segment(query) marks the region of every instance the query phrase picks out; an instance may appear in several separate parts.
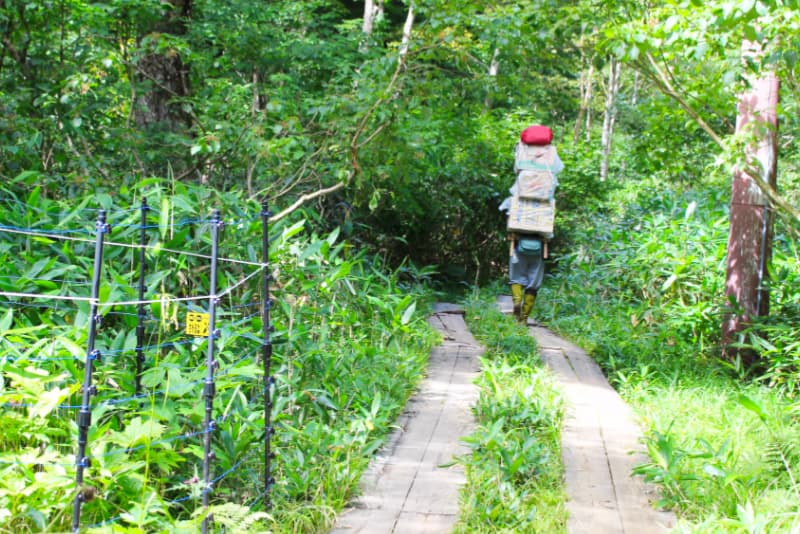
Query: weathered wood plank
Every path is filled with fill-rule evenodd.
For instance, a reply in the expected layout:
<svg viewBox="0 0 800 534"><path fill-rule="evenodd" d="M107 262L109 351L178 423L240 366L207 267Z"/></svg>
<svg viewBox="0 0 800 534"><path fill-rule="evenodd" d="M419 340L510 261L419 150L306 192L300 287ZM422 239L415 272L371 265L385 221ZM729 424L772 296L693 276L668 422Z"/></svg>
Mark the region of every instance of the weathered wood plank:
<svg viewBox="0 0 800 534"><path fill-rule="evenodd" d="M655 533L667 531L676 522L672 514L655 510L650 502L658 496L655 488L644 484L640 478L632 476L632 467L647 460L640 442L640 432L630 408L611 387L596 362L583 350L539 325L529 327L529 332L537 341L541 357L560 383L568 405L562 433L562 458L565 468L565 481L569 498L567 505L569 515L567 527L569 533L582 534L588 532L603 534L622 533ZM497 299L500 309L510 311L510 299Z"/></svg>
<svg viewBox="0 0 800 534"><path fill-rule="evenodd" d="M361 480L363 495L354 501L351 509L340 516L332 533L351 534L357 532L367 534L418 532L436 534L451 531L457 519L459 487L466 481L461 466L440 467L451 462L454 456L467 453L467 448L459 439L473 432L475 423L471 409L479 393L473 382L479 369L478 359L483 350L467 329L461 313L449 306L438 306L441 311L430 318L430 323L442 332L445 342L431 352L426 375L417 392L407 403L403 426L390 437L388 444L375 458Z"/></svg>

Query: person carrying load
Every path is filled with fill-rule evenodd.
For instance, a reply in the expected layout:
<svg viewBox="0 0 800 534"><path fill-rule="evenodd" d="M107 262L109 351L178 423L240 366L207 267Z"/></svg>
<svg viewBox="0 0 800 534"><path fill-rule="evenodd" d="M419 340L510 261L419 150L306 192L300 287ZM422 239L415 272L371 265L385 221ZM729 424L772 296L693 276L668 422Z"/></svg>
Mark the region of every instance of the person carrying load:
<svg viewBox="0 0 800 534"><path fill-rule="evenodd" d="M557 176L563 169L563 165L552 142L553 137L552 130L546 126L534 125L523 130L515 147L514 163L515 181L509 191L511 196L505 199L498 209L508 212L508 225L510 248L509 279L511 287L514 314L520 323L526 323L532 309L544 276L544 261L548 254L548 240L552 238L555 212L554 192L558 183Z"/></svg>

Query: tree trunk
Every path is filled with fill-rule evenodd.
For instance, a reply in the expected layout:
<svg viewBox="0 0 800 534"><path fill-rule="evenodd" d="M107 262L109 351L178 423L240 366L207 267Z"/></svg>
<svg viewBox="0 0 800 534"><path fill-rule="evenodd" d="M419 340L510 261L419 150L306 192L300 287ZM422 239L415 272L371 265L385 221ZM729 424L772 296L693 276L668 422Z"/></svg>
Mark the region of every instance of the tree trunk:
<svg viewBox="0 0 800 534"><path fill-rule="evenodd" d="M492 58L489 66L488 73L489 78L490 82L487 88L487 94L485 98L484 105L485 109L487 110L491 109L492 105L491 98L489 92L497 76L499 69L499 48L495 48L493 52Z"/></svg>
<svg viewBox="0 0 800 534"><path fill-rule="evenodd" d="M369 37L372 33L374 25L375 5L374 0L365 0L364 7L364 13L362 27L362 32Z"/></svg>
<svg viewBox="0 0 800 534"><path fill-rule="evenodd" d="M408 51L414 19L414 1L409 2L407 17L403 29L402 39L399 54L400 61L404 61Z"/></svg>
<svg viewBox="0 0 800 534"><path fill-rule="evenodd" d="M174 99L189 95L189 69L177 52L173 50L165 52L155 51L156 43L152 44L153 51L143 55L136 65L137 80L149 88L138 93L135 105L134 120L139 127L157 126L171 131L180 129L190 123L189 117L182 111L180 106L173 103ZM159 33L182 35L186 33L186 20L191 17L192 0L171 0L173 9L163 21L150 30L149 35L154 41Z"/></svg>
<svg viewBox="0 0 800 534"><path fill-rule="evenodd" d="M144 127L159 125L169 130L175 130L176 126L186 124L188 119L179 107L171 103L174 98L188 96L188 69L177 54L172 56L152 53L142 57L137 64L137 72L139 76L139 80L148 84L150 88L138 95L135 119L137 126Z"/></svg>
<svg viewBox="0 0 800 534"><path fill-rule="evenodd" d="M767 197L748 174L740 168L735 168L733 177L726 282L726 295L737 307L725 315L722 326L723 344L723 355L731 360L738 357L747 365L752 364L756 356L752 352L731 346L737 339L739 333L748 326L754 317L769 315L769 293L763 282L767 279L772 243L772 220ZM761 169L761 178L774 190L777 184L776 176L778 151L777 136L778 129L777 108L779 97L779 78L771 73L751 82L751 89L740 97L736 128L737 133L745 132L754 134L754 140L744 149L748 169ZM744 42L742 54L744 58L753 58L757 61L763 50L756 43Z"/></svg>
<svg viewBox="0 0 800 534"><path fill-rule="evenodd" d="M590 143L591 139L592 113L591 102L593 95L594 66L593 61L590 61L586 79L585 108L586 117L585 126L585 131L586 141Z"/></svg>
<svg viewBox="0 0 800 534"><path fill-rule="evenodd" d="M589 129L591 125L591 116L590 108L592 92L592 83L594 66L592 60L590 59L588 67L580 72L579 84L580 104L578 115L575 122L573 133L573 141L577 143L580 135L581 128L585 119L586 125L587 142L591 139Z"/></svg>
<svg viewBox="0 0 800 534"><path fill-rule="evenodd" d="M384 8L383 5L383 0L365 0L364 13L362 27L362 31L366 36L370 36L373 32L375 23L383 17Z"/></svg>
<svg viewBox="0 0 800 534"><path fill-rule="evenodd" d="M256 121L256 116L260 109L260 105L261 97L258 90L259 79L258 72L254 70L252 74L252 90L251 113L249 114L254 125ZM246 174L246 183L248 196L252 198L254 194L253 178L257 162L259 158L257 153L252 155L250 160L248 162Z"/></svg>
<svg viewBox="0 0 800 534"><path fill-rule="evenodd" d="M374 29L375 23L383 18L384 12L384 0L365 0L362 26L363 38L359 47L360 51L364 52L368 51L370 38Z"/></svg>
<svg viewBox="0 0 800 534"><path fill-rule="evenodd" d="M612 57L609 66L609 73L604 114L604 121L601 140L602 152L602 156L600 174L600 180L604 182L607 178L616 112L616 101L620 83L621 63Z"/></svg>

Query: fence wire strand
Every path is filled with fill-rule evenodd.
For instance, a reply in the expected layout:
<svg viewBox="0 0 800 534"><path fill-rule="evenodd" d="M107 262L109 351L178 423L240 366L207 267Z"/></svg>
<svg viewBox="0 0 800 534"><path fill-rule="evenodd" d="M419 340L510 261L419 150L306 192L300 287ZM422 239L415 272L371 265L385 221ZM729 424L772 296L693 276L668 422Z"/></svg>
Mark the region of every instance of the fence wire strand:
<svg viewBox="0 0 800 534"><path fill-rule="evenodd" d="M9 299L29 299L35 301L52 301L51 305L15 300L0 302L0 306L18 306L65 311L58 303L87 303L106 310L103 315L131 316L141 318L143 314L107 309L113 307L138 306L152 304L182 303L187 309L202 308L196 305L203 301L220 300L231 295L268 268L269 263L218 257L217 262L254 267L251 273L244 275L216 295L186 296L181 297L165 295L151 299L103 302L98 298L64 294L49 294L21 291L0 291L0 296ZM97 409L104 406L119 406L129 402L153 400L157 397L172 394L169 387L116 399L113 390L120 388L112 383L111 395L90 405L61 404L54 406L44 403L25 400L0 403L2 407L15 409L44 408L51 411L56 410ZM30 228L0 224L0 233L28 236L45 240L81 243L93 246L100 239L97 228ZM188 440L211 433L221 424L239 412L228 412L226 407L226 412L214 419L216 425L145 442L135 446L114 448L94 456L96 458L108 458L171 443ZM148 251L154 254L165 253L212 261L212 255L185 250L162 247L159 242L155 244L131 243L102 240L106 246ZM194 338L121 349L96 349L104 357L143 353L203 342L202 335ZM242 458L210 480L206 487L185 497L165 502L168 506L210 493L219 482L237 471L258 452L258 447L252 447ZM136 207L125 210L116 210L108 217L119 221L111 226L111 231L140 230L164 228L161 224L138 224L131 222L132 214L140 213L143 208ZM20 286L39 283L60 284L52 290L70 291L66 285L87 286L93 282L62 279L31 278L25 276L3 275L0 278ZM259 301L227 306L227 312L220 311L232 328L237 328L244 322L259 315L259 311L250 314L249 309L263 304ZM246 380L255 377L231 374L237 367L260 351L262 347L255 347L228 364L222 359L214 377L219 378L231 375L233 379ZM75 460L70 462L28 461L21 460L28 454L23 453L11 460L0 459L0 466L54 466L79 468L84 465ZM0 365L13 362L32 363L55 361L79 361L82 357L68 355L47 357L0 356ZM237 350L246 345L232 343L239 338L263 344L264 340L249 332L236 332L229 336L221 338L226 350ZM27 206L40 214L64 219L60 224L64 226L75 216L75 212L59 214L43 209ZM171 228L212 223L213 221L202 219L184 219L165 226ZM227 220L225 225L241 227L263 219L259 217L250 219L244 218ZM125 516L121 514L82 528L95 528L119 522ZM181 383L181 389L187 387L186 391L175 393L184 398L196 385L204 384L204 379ZM133 288L135 284L103 284L103 287ZM44 451L53 459L69 454L58 451ZM267 495L265 490L246 506L251 507ZM79 237L78 234L97 235L95 239ZM82 208L82 211L100 212L105 210ZM149 315L144 321L155 321L160 319ZM65 391L72 391L77 385L72 383ZM148 206L146 210L158 213L156 209ZM102 360L92 352L98 363ZM16 199L10 199L20 204L26 204ZM70 311L75 311L74 307L66 307ZM240 315L236 310L248 312ZM192 366L183 369L197 369ZM86 459L93 456L86 453ZM109 446L108 441L102 447ZM34 449L30 454L38 453Z"/></svg>

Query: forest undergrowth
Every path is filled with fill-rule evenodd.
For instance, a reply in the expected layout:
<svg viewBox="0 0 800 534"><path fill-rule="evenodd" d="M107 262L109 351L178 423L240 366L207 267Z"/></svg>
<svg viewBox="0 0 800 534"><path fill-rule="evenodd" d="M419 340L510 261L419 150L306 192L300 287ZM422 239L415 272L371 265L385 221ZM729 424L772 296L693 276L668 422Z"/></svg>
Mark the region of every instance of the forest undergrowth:
<svg viewBox="0 0 800 534"><path fill-rule="evenodd" d="M538 356L536 341L519 325L496 309L495 299L499 288L491 286L473 293L467 300L465 318L470 330L487 350L481 360L481 373L478 379L479 399L474 408L478 426L474 433L463 440L471 452L459 460L466 468L467 482L461 493L460 516L456 531L466 533L518 532L553 533L566 532L566 502L560 444L560 428L564 413L563 401L554 380Z"/></svg>
<svg viewBox="0 0 800 534"><path fill-rule="evenodd" d="M261 358L263 293L258 274L261 250L261 206L236 192L220 192L179 183L150 180L120 191L56 200L34 183L10 184L0 190L3 218L0 230L1 292L18 294L0 300L0 533L69 531L75 493L77 416L84 379L90 287L97 208L107 208L112 226L104 255L99 296L101 303L136 301L140 200L145 195L150 206L146 255L146 341L140 392L135 391L136 306L101 306L91 404L92 419L88 435L81 528L91 532L196 532L209 511L216 524L237 532L325 532L353 492L370 456L379 447L418 379L436 335L423 319L429 297L425 282L432 272L404 265L393 269L338 238L338 232L319 234L310 220L272 225L270 258L273 340L271 403L274 486L264 495L264 376ZM187 312L208 312L210 283L208 213L220 208L225 222L220 242L220 298L216 340L216 395L213 401L214 426L203 428L203 387L208 339L186 336ZM208 511L203 508L203 438L210 433L213 458ZM273 507L264 512L267 495Z"/></svg>
<svg viewBox="0 0 800 534"><path fill-rule="evenodd" d="M770 317L754 324L740 339L740 346L755 351L759 361L752 367L720 356L720 327L726 304L724 296L725 257L728 229L728 185L702 184L686 187L654 180L620 185L612 189L606 208L573 220L569 228L569 245L555 251L557 267L546 282L534 313L550 327L583 346L599 363L612 384L634 408L645 430L645 444L651 460L636 469L637 474L661 486L660 507L675 510L680 520L676 532L796 532L800 527L800 381L800 301L797 245L778 229L769 281L772 297Z"/></svg>

